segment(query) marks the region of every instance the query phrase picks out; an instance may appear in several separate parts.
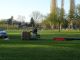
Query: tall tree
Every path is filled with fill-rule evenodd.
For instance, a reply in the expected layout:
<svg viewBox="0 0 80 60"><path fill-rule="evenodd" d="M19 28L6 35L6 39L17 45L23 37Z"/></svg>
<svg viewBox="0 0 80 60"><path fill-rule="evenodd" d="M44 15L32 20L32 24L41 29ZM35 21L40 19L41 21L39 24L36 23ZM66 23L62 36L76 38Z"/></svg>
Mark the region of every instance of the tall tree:
<svg viewBox="0 0 80 60"><path fill-rule="evenodd" d="M70 7L69 18L70 21L69 28L73 28L73 22L75 15L74 17L75 11L75 0L70 0Z"/></svg>
<svg viewBox="0 0 80 60"><path fill-rule="evenodd" d="M49 17L50 22L51 20L50 26L51 24L52 30L54 27L54 25L55 27L58 19L57 18L57 11L56 0L51 0L51 8L50 12L51 10Z"/></svg>
<svg viewBox="0 0 80 60"><path fill-rule="evenodd" d="M56 0L51 0L51 11L50 9L51 13L55 13L56 11Z"/></svg>
<svg viewBox="0 0 80 60"><path fill-rule="evenodd" d="M79 3L76 7L76 18L79 19L80 19L80 5Z"/></svg>
<svg viewBox="0 0 80 60"><path fill-rule="evenodd" d="M59 32L61 30L63 22L64 22L64 0L61 0L61 10L59 20Z"/></svg>
<svg viewBox="0 0 80 60"><path fill-rule="evenodd" d="M76 24L80 30L80 5L79 3L76 7L75 15L76 23Z"/></svg>
<svg viewBox="0 0 80 60"><path fill-rule="evenodd" d="M61 10L60 19L63 20L64 20L64 0L62 0L61 3Z"/></svg>
<svg viewBox="0 0 80 60"><path fill-rule="evenodd" d="M70 0L70 19L74 18L75 10L75 0Z"/></svg>

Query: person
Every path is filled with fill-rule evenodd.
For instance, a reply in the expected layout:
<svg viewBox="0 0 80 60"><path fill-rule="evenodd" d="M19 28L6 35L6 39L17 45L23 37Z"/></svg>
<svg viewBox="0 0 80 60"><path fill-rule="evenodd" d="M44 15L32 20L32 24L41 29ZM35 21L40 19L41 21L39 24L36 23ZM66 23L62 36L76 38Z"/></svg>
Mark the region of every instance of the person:
<svg viewBox="0 0 80 60"><path fill-rule="evenodd" d="M36 39L37 37L37 27L33 27L32 32L32 36L31 37L32 39Z"/></svg>
<svg viewBox="0 0 80 60"><path fill-rule="evenodd" d="M34 27L32 31L32 33L37 35L37 27Z"/></svg>

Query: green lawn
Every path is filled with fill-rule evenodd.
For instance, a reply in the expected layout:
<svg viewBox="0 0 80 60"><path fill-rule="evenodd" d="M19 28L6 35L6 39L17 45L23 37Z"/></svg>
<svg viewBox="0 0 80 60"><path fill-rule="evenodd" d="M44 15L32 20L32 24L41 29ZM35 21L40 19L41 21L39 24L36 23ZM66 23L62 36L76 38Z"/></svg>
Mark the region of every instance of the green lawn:
<svg viewBox="0 0 80 60"><path fill-rule="evenodd" d="M78 32L61 32L47 31L42 31L40 32L41 38L40 40L26 40L22 41L21 39L21 35L20 32L14 33L15 32L10 32L8 33L9 35L10 40L9 41L5 41L1 39L0 42L0 60L80 60L80 42L79 40L69 41L53 41L52 38L55 37L80 37L80 33Z"/></svg>

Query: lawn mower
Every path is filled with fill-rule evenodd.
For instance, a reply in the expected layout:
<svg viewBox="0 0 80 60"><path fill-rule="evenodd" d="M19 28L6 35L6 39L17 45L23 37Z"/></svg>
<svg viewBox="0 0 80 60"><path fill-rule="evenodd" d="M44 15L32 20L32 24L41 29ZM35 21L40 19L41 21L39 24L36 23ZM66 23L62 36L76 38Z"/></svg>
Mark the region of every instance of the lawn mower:
<svg viewBox="0 0 80 60"><path fill-rule="evenodd" d="M21 39L24 40L37 40L41 37L40 36L39 34L35 34L31 32L33 31L26 32L28 31L23 31L22 34Z"/></svg>

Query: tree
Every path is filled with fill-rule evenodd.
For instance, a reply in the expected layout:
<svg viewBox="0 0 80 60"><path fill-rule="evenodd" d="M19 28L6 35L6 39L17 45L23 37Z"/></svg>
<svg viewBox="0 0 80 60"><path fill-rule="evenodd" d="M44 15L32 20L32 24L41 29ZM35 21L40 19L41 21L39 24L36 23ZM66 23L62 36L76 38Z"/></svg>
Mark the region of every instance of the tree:
<svg viewBox="0 0 80 60"><path fill-rule="evenodd" d="M58 24L56 24L58 19L57 15L57 11L56 0L51 0L51 8L50 13L47 19L50 21L50 25L53 30L57 25Z"/></svg>
<svg viewBox="0 0 80 60"><path fill-rule="evenodd" d="M41 21L44 17L39 11L36 11L32 12L31 18L32 16L33 18L35 23L40 23Z"/></svg>
<svg viewBox="0 0 80 60"><path fill-rule="evenodd" d="M17 20L21 22L24 22L26 18L25 16L19 15L18 16Z"/></svg>
<svg viewBox="0 0 80 60"><path fill-rule="evenodd" d="M80 4L79 4L76 6L75 13L76 25L79 27L75 27L80 29Z"/></svg>
<svg viewBox="0 0 80 60"><path fill-rule="evenodd" d="M56 8L57 8L56 4L56 0L51 0L51 8L50 12L54 14L56 14Z"/></svg>
<svg viewBox="0 0 80 60"><path fill-rule="evenodd" d="M31 17L30 24L32 27L35 27L35 23L33 17Z"/></svg>
<svg viewBox="0 0 80 60"><path fill-rule="evenodd" d="M47 19L51 22L50 23L51 29L55 29L57 26L58 21L57 14L55 14L51 13Z"/></svg>
<svg viewBox="0 0 80 60"><path fill-rule="evenodd" d="M80 19L80 5L79 3L76 7L75 15L77 19Z"/></svg>
<svg viewBox="0 0 80 60"><path fill-rule="evenodd" d="M62 27L62 25L64 21L64 0L62 0L61 3L61 7L59 20L59 33Z"/></svg>
<svg viewBox="0 0 80 60"><path fill-rule="evenodd" d="M72 30L73 26L73 22L75 15L75 0L70 0L70 8L69 17L70 25L69 23L69 28L71 28Z"/></svg>
<svg viewBox="0 0 80 60"><path fill-rule="evenodd" d="M41 28L46 29L48 29L48 25L50 29L50 22L47 18L49 17L49 15L45 15L47 16L44 16L44 18L40 24Z"/></svg>
<svg viewBox="0 0 80 60"><path fill-rule="evenodd" d="M13 17L12 15L11 18L9 18L7 22L8 22L9 25L12 25Z"/></svg>
<svg viewBox="0 0 80 60"><path fill-rule="evenodd" d="M49 28L54 29L58 29L58 25L59 21L58 19L60 16L61 9L59 8L55 9L57 10L56 13L56 14L51 13L48 15L47 16L44 20L44 22L43 20L44 25L49 26Z"/></svg>

